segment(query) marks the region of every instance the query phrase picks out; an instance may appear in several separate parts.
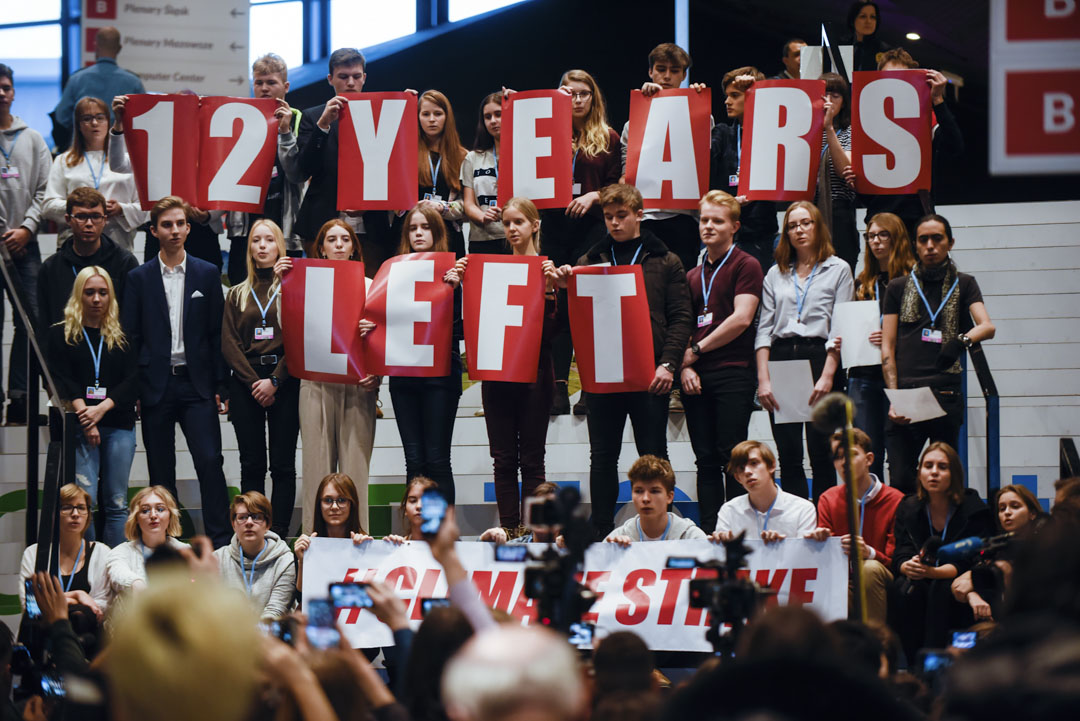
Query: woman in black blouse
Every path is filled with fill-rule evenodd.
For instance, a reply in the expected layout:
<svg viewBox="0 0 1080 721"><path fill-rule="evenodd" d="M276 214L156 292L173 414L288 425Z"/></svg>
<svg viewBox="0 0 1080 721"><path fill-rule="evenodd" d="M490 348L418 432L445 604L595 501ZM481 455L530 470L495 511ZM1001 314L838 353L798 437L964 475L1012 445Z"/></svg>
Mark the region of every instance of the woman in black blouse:
<svg viewBox="0 0 1080 721"><path fill-rule="evenodd" d="M120 325L114 285L108 271L98 266L87 266L78 273L64 312L64 320L49 329L49 364L62 399L78 416L83 431L76 441L76 476L89 493L93 504L97 504L100 495L104 512L104 540L108 546L124 543L124 525L127 515L127 492L129 476L135 450L135 404L138 394L137 366L135 352L126 339ZM95 539L92 526L87 533L88 540Z"/></svg>

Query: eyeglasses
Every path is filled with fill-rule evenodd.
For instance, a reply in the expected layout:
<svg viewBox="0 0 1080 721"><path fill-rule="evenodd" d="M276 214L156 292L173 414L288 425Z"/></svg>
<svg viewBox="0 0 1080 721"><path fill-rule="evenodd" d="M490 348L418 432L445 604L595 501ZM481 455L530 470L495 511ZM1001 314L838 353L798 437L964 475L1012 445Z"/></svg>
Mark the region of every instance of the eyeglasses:
<svg viewBox="0 0 1080 721"><path fill-rule="evenodd" d="M872 242L879 240L883 242L887 242L891 240L891 233L886 230L875 232L868 232L864 233L864 237L868 242Z"/></svg>
<svg viewBox="0 0 1080 721"><path fill-rule="evenodd" d="M105 220L106 216L100 213L80 213L70 216L79 223L96 223Z"/></svg>
<svg viewBox="0 0 1080 721"><path fill-rule="evenodd" d="M69 504L65 504L60 506L60 513L63 515L69 516L77 511L81 515L86 515L88 512L88 507L84 504L75 505Z"/></svg>
<svg viewBox="0 0 1080 721"><path fill-rule="evenodd" d="M238 513L235 517L236 522L243 524L250 520L256 524L262 523L267 521L267 517L265 513L257 512L255 513Z"/></svg>
<svg viewBox="0 0 1080 721"><path fill-rule="evenodd" d="M324 508L330 508L334 506L347 507L350 502L349 499L342 497L335 498L329 497L325 497L320 500Z"/></svg>
<svg viewBox="0 0 1080 721"><path fill-rule="evenodd" d="M144 506L139 509L139 514L143 516L149 516L152 512L162 516L169 513L168 507L163 504L160 504L155 506Z"/></svg>
<svg viewBox="0 0 1080 721"><path fill-rule="evenodd" d="M812 219L804 219L800 221L788 223L786 227L787 231L791 232L801 228L802 229L807 230L812 227L816 222Z"/></svg>
<svg viewBox="0 0 1080 721"><path fill-rule="evenodd" d="M103 123L107 122L108 118L106 114L95 114L93 115L84 115L79 118L79 122L83 124Z"/></svg>
<svg viewBox="0 0 1080 721"><path fill-rule="evenodd" d="M925 235L917 235L917 242L922 243L931 242L936 243L940 243L945 242L946 238L943 234L929 234Z"/></svg>
<svg viewBox="0 0 1080 721"><path fill-rule="evenodd" d="M571 94L571 98L574 100L587 100L591 98L593 94L592 91L585 90L587 91L573 92Z"/></svg>

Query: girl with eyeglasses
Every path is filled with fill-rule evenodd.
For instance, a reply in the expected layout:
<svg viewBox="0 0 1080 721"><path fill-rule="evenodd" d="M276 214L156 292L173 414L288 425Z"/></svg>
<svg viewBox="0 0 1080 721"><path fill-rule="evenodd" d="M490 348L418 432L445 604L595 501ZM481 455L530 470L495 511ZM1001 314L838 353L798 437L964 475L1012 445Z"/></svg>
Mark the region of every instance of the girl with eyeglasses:
<svg viewBox="0 0 1080 721"><path fill-rule="evenodd" d="M109 117L106 103L99 98L84 97L76 104L74 112L74 131L70 149L54 159L48 178L43 207L43 217L63 225L68 195L77 187L93 187L106 197L104 235L130 252L133 248L134 237L139 227L148 220L148 212L141 209L133 176L130 172L117 172L109 168L107 145L109 126ZM57 242L62 242L66 233L62 233Z"/></svg>
<svg viewBox="0 0 1080 721"><path fill-rule="evenodd" d="M135 452L135 405L138 395L137 358L120 325L115 289L108 271L98 266L87 266L76 275L72 291L64 310L64 320L49 327L46 347L50 366L62 400L78 415L82 433L77 434L75 454L77 482L85 485L94 506L99 503L105 518L103 538L110 547L123 543L129 475ZM88 539L95 540L93 526L87 528Z"/></svg>
<svg viewBox="0 0 1080 721"><path fill-rule="evenodd" d="M302 535L296 539L293 549L297 559L297 570L295 583L297 591L302 590L303 559L313 537L335 538L349 538L358 545L371 539L362 526L359 515L359 504L356 486L350 477L343 473L331 473L323 478L317 487L315 497L318 504L318 511L314 518L313 530L310 535Z"/></svg>
<svg viewBox="0 0 1080 721"><path fill-rule="evenodd" d="M108 555L106 562L111 594L110 598L114 599L127 592L137 592L144 589L147 581L146 561L158 547L167 546L178 552L189 547L177 539L181 531L180 513L176 501L170 492L163 486L149 486L136 493L131 500L127 520L124 527L126 542L113 548Z"/></svg>
<svg viewBox="0 0 1080 721"><path fill-rule="evenodd" d="M850 301L853 296L853 281L850 267L833 253L830 234L817 207L806 201L791 203L784 217L780 241L775 251L776 264L765 275L755 346L758 376L758 398L763 408L770 412L770 421L779 456L780 480L784 491L808 499L809 491L803 464L803 425L812 469L815 502L825 490L836 482L829 436L808 423L776 423L774 412L779 409L772 388L768 361L809 360L815 385L807 401L812 406L836 387L843 387L843 377L839 365L841 339L833 333L831 320L836 303Z"/></svg>
<svg viewBox="0 0 1080 721"><path fill-rule="evenodd" d="M269 528L273 513L270 501L259 491L250 491L233 497L230 514L234 534L229 545L214 550L225 585L244 591L261 618L278 618L288 613L293 603L296 574L294 558L286 542Z"/></svg>
<svg viewBox="0 0 1080 721"><path fill-rule="evenodd" d="M86 533L93 523L92 502L88 493L75 484L65 484L59 490L59 569L52 570L59 578L69 603L84 605L91 609L100 621L107 607L109 598L109 583L106 568L106 559L111 549L102 543L86 539ZM25 610L25 581L33 577L36 567L38 543L27 547L23 553L20 571L19 598Z"/></svg>
<svg viewBox="0 0 1080 721"><path fill-rule="evenodd" d="M864 237L866 241L863 256L863 265L855 283L855 300L876 300L883 317L885 292L890 281L907 275L915 263L910 241L902 218L891 213L879 213L871 218ZM878 478L884 479L885 425L889 403L884 391L885 385L881 365L853 367L847 370L848 382L848 393L855 405L854 426L865 431L872 441L874 458L871 470ZM880 328L869 334L869 341L879 348L882 343L882 333Z"/></svg>

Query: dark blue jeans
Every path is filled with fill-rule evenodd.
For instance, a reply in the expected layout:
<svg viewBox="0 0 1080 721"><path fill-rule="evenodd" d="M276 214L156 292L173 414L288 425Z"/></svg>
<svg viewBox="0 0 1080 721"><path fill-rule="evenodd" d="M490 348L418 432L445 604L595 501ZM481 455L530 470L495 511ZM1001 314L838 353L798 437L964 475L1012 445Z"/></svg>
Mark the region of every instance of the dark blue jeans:
<svg viewBox="0 0 1080 721"><path fill-rule="evenodd" d="M871 472L884 480L884 462L886 449L885 438L885 427L889 406L888 399L884 392L884 383L879 370L875 377L862 377L858 375L848 375L848 393L855 406L854 425L869 435L873 445L874 461L871 467Z"/></svg>
<svg viewBox="0 0 1080 721"><path fill-rule="evenodd" d="M391 399L405 457L407 478L426 476L437 482L441 491L452 505L455 501L455 489L451 463L452 434L461 390L461 377L459 369L446 377L430 378L391 377L389 383Z"/></svg>
<svg viewBox="0 0 1080 721"><path fill-rule="evenodd" d="M12 307L14 331L9 359L8 392L12 399L26 397L28 380L27 361L28 339L21 318ZM36 239L27 244L25 255L12 260L17 277L22 287L22 296L25 310L32 320L36 320L38 314L37 297L37 281L42 262L39 245ZM6 293L5 297L0 299L0 342L2 342L2 329L4 320ZM2 274L0 277L0 294L5 286ZM3 391L0 387L0 404L4 399ZM2 356L0 356L0 372L2 372Z"/></svg>

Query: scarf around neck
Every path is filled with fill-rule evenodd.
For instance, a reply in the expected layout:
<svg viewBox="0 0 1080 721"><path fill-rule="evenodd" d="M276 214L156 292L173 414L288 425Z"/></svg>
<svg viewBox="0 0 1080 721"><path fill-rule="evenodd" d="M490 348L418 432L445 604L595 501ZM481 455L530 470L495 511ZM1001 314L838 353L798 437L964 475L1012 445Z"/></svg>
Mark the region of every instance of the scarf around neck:
<svg viewBox="0 0 1080 721"><path fill-rule="evenodd" d="M920 264L916 266L908 277L903 292L899 317L900 323L916 324L922 321L924 315L930 317L915 285L916 278L927 297L927 283L941 284L939 298L947 293L957 278L958 272L951 258L940 265L932 268L926 268ZM943 344L959 337L959 323L960 289L958 288L950 296L936 322L936 328L941 331ZM957 360L945 373L956 374L961 372L961 363Z"/></svg>

